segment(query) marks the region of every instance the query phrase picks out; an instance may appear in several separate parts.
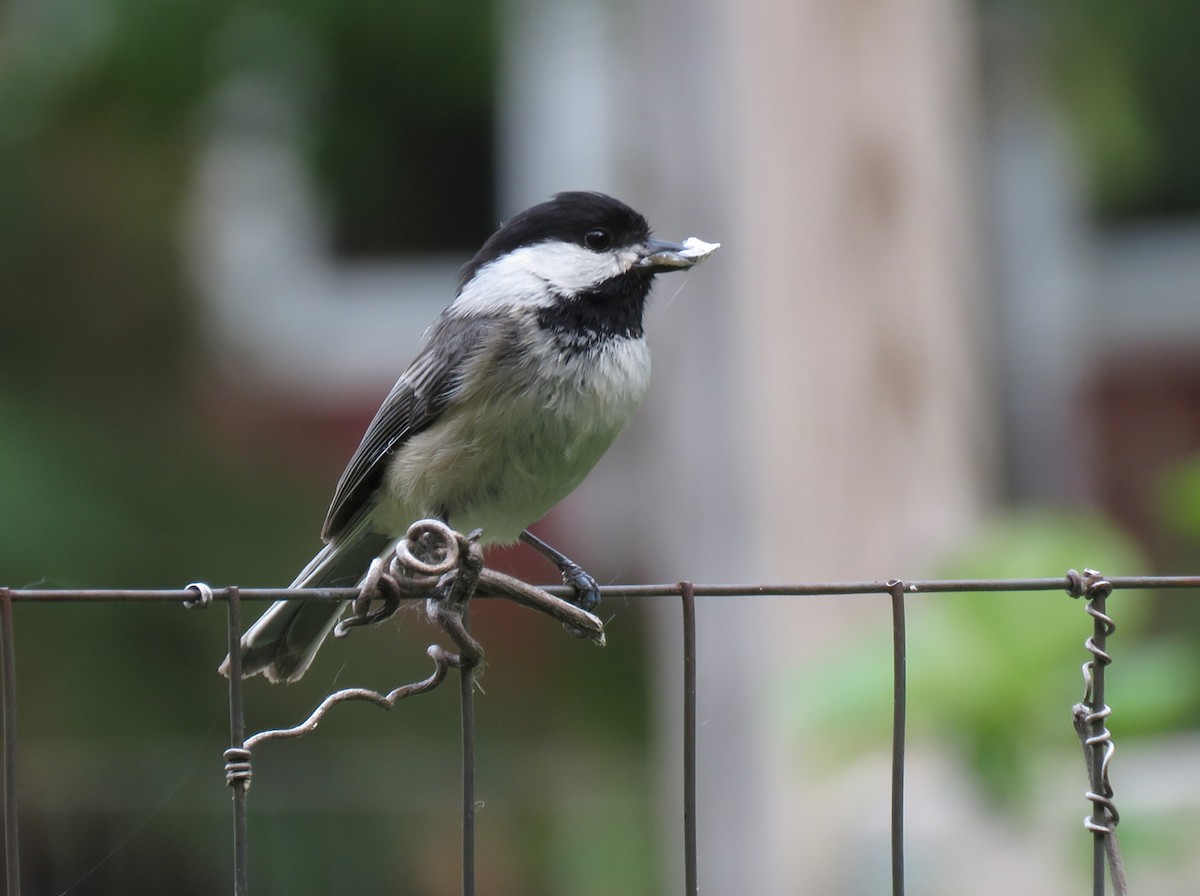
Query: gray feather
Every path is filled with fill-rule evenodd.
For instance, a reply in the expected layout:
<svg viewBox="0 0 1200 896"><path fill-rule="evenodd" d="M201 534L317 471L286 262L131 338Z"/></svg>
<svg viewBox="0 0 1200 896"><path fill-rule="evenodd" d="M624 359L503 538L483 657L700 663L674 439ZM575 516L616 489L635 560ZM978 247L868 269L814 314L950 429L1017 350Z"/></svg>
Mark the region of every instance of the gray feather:
<svg viewBox="0 0 1200 896"><path fill-rule="evenodd" d="M290 600L274 602L242 637L242 670L244 678L261 673L272 682L297 680L305 673L321 644L331 631L346 606L344 602ZM370 530L365 520L361 520L319 552L292 584L293 588L343 587L356 585L366 572L372 560L386 550L394 539ZM219 668L222 674L229 675L228 656Z"/></svg>

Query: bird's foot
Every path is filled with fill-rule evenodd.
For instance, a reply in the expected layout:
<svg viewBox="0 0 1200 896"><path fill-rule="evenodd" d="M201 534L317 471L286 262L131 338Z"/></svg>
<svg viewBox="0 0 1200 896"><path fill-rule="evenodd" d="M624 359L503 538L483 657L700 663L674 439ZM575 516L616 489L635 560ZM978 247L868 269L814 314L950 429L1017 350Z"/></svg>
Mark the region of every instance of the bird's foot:
<svg viewBox="0 0 1200 896"><path fill-rule="evenodd" d="M564 584L573 589L576 594L571 603L591 614L600 602L600 590L597 581L589 574L562 553L532 534L528 529L520 534L520 541L528 545L554 564L561 574ZM564 625L565 629L575 637L591 637L591 635L571 625Z"/></svg>
<svg viewBox="0 0 1200 896"><path fill-rule="evenodd" d="M568 560L561 567L562 578L565 585L573 589L575 596L569 601L584 611L591 613L598 607L601 597L599 586L595 578L573 562ZM565 630L573 636L579 638L591 637L590 634L572 625L564 625Z"/></svg>
<svg viewBox="0 0 1200 896"><path fill-rule="evenodd" d="M575 591L575 597L570 602L587 612L591 612L600 604L601 596L599 586L595 578L573 562L567 561L561 569L563 583Z"/></svg>

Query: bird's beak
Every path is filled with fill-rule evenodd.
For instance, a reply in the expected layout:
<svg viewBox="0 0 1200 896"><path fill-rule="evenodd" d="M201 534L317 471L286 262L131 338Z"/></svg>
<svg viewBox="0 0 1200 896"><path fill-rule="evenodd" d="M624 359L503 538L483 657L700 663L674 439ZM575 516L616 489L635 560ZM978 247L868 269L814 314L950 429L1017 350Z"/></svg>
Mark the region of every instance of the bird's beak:
<svg viewBox="0 0 1200 896"><path fill-rule="evenodd" d="M701 262L721 245L717 243L708 243L693 237L688 237L681 243L676 243L654 239L647 240L635 267L653 272L664 272L687 269Z"/></svg>

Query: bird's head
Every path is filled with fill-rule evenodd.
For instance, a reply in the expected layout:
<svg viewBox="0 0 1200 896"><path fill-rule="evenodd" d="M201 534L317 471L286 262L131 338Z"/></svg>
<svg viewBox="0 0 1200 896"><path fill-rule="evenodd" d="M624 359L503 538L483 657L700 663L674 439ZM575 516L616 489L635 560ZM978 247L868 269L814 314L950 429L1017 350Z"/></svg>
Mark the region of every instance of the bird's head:
<svg viewBox="0 0 1200 896"><path fill-rule="evenodd" d="M646 219L627 205L604 194L592 192L564 192L515 216L491 236L461 272L455 305L458 313L482 313L525 305L541 309L587 305L592 316L610 306L615 316L625 319L634 313L639 327L642 308L654 274L691 268L718 247L692 238L679 244L653 239Z"/></svg>

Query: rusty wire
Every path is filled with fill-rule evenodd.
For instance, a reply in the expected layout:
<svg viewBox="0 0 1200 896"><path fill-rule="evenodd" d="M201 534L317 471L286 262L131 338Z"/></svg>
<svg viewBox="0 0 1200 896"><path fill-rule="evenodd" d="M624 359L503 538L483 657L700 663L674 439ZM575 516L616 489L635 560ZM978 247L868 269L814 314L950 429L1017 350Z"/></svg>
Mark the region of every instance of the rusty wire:
<svg viewBox="0 0 1200 896"><path fill-rule="evenodd" d="M1111 709L1104 704L1104 669L1111 661L1105 642L1116 626L1105 610L1105 600L1115 589L1200 589L1200 576L1152 576L1106 577L1089 570L1060 577L1010 579L904 580L779 584L693 585L688 583L604 586L604 598L681 597L684 602L684 650L685 882L688 896L699 892L696 878L695 681L695 598L756 598L887 594L892 598L894 663L892 822L893 896L903 894L903 795L905 696L904 596L911 594L977 593L1058 591L1085 598L1095 626L1085 645L1093 659L1084 665L1085 697L1072 713L1088 764L1092 815L1084 822L1097 844L1093 866L1094 893L1104 893L1103 864L1107 860L1118 896L1126 891L1114 829L1118 819L1108 775L1114 748L1106 724ZM356 601L357 614L379 619L372 605L382 598L385 611L403 601L420 599L414 594L381 594L357 588L300 589L215 587L197 583L182 589L138 590L44 590L0 588L0 635L4 744L3 780L8 894L20 896L17 829L16 681L12 605L18 603L96 602L177 602L193 608L226 602L231 658L230 697L231 746L225 755L227 780L234 792L235 896L247 896L245 802L251 774L249 747L266 740L295 735L296 729L267 732L246 739L239 670L240 608L243 602L286 600ZM603 642L603 628L598 619L559 598L572 594L566 587L535 588L491 570L481 570L474 599L502 597L543 611ZM463 893L471 896L474 887L473 824L473 720L471 676L465 674L462 680L463 713L464 829ZM466 598L462 598L458 627L442 625L468 656L473 642L465 626ZM400 697L372 692L351 698L391 705ZM296 728L312 730L337 699ZM474 667L460 655L445 655L445 666ZM421 688L429 679L403 687Z"/></svg>

